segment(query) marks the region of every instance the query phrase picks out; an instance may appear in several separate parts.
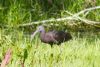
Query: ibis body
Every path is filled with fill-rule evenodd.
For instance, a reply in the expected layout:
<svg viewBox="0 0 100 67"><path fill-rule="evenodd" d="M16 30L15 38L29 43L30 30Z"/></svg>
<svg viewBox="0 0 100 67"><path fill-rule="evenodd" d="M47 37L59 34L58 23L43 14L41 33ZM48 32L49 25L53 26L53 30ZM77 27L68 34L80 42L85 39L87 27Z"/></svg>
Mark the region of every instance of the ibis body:
<svg viewBox="0 0 100 67"><path fill-rule="evenodd" d="M32 33L31 39L34 37L37 32L40 32L40 38L42 42L50 44L50 45L57 44L59 45L60 44L63 42L67 41L71 39L72 39L72 37L70 33L69 32L61 31L55 31L57 30L46 32L43 26L39 26L35 32L34 33L33 35Z"/></svg>

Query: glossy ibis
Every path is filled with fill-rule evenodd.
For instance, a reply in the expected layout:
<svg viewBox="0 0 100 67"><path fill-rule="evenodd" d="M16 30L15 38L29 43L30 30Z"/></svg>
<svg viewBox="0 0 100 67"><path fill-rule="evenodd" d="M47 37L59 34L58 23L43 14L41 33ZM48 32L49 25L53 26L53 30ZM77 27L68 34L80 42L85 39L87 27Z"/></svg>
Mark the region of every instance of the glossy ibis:
<svg viewBox="0 0 100 67"><path fill-rule="evenodd" d="M46 32L43 26L39 26L35 32L31 35L31 41L37 32L40 32L40 38L42 42L50 44L50 45L57 44L59 45L60 44L63 42L67 41L71 39L72 39L72 37L70 33L62 31L54 31L56 30L52 31Z"/></svg>

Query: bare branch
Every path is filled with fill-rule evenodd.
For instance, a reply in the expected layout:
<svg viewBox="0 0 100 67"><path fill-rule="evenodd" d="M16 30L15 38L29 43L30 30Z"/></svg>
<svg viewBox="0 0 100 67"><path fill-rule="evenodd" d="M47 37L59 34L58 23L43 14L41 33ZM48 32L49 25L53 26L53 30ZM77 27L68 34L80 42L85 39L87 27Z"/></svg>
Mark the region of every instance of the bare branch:
<svg viewBox="0 0 100 67"><path fill-rule="evenodd" d="M75 15L79 16L79 15L84 13L85 12L97 9L100 9L100 6L96 6L94 7L88 8L81 11L73 15L77 16Z"/></svg>
<svg viewBox="0 0 100 67"><path fill-rule="evenodd" d="M43 23L50 22L55 22L56 20L56 22L68 20L76 20L70 16L70 17L61 18L53 19L46 20L33 22L28 23L24 24L20 24L19 26L27 26L35 24Z"/></svg>
<svg viewBox="0 0 100 67"><path fill-rule="evenodd" d="M78 16L79 14L80 13L74 14L73 14L67 11L64 12L66 12L70 15L72 15L72 17L80 20L86 23L87 24L93 25L96 24L100 24L100 22L93 21L85 19L86 18L82 18Z"/></svg>

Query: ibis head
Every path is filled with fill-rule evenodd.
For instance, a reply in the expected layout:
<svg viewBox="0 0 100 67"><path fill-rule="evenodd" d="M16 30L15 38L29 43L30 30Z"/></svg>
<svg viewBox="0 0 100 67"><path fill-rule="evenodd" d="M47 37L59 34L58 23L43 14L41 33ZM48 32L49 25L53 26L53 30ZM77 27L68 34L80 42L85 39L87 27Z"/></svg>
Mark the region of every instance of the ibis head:
<svg viewBox="0 0 100 67"><path fill-rule="evenodd" d="M39 32L42 33L40 32L45 32L45 30L43 26L41 25L42 26L38 26L36 31L31 35L31 41L33 39L35 35Z"/></svg>

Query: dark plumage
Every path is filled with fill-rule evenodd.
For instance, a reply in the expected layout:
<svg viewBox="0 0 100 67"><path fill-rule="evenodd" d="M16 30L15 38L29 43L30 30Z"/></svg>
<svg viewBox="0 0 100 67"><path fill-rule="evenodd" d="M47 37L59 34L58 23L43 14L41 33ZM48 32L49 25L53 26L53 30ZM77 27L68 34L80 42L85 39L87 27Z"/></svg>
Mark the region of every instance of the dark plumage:
<svg viewBox="0 0 100 67"><path fill-rule="evenodd" d="M46 33L44 27L43 26L39 26L36 31L36 33L35 31L33 35L32 33L31 39L34 37L37 32L40 32L40 37L42 42L50 44L50 45L57 44L59 45L60 44L63 42L67 41L71 39L72 39L72 37L70 33L62 31L57 31L53 30L55 31L50 31Z"/></svg>

